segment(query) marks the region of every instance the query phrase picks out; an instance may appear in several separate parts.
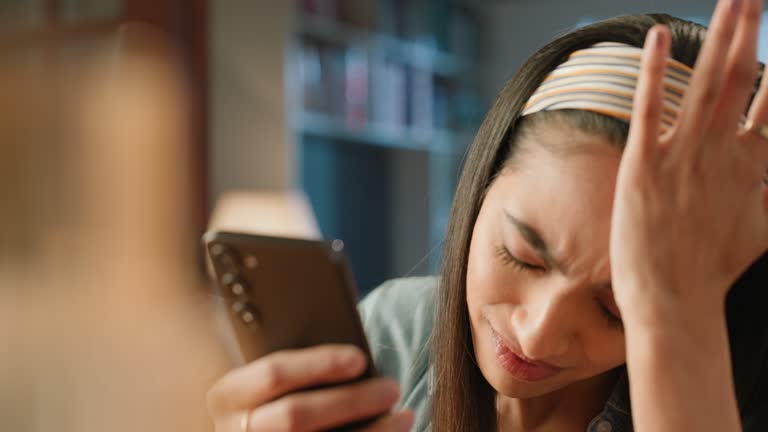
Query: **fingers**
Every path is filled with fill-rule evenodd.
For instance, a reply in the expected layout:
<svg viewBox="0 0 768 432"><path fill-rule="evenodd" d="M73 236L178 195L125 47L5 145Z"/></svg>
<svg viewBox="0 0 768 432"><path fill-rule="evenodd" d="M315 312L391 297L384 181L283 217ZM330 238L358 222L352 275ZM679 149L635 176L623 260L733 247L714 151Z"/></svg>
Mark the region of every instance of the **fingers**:
<svg viewBox="0 0 768 432"><path fill-rule="evenodd" d="M678 123L684 128L701 129L701 125L708 125L714 113L716 104L720 98L725 78L722 60L726 58L736 29L743 2L753 0L720 0L716 8L711 25L695 66L695 70L683 103L683 108Z"/></svg>
<svg viewBox="0 0 768 432"><path fill-rule="evenodd" d="M747 115L747 122L744 130L740 131L740 140L744 146L749 158L757 164L755 178L762 178L765 185L765 179L768 175L768 77L765 77L761 80L759 88L754 98ZM768 203L765 199L764 202Z"/></svg>
<svg viewBox="0 0 768 432"><path fill-rule="evenodd" d="M628 150L631 151L652 152L660 136L663 107L663 83L666 70L666 62L669 55L670 43L670 36L667 27L656 25L647 34L641 62L641 70L634 102L628 142L642 147Z"/></svg>
<svg viewBox="0 0 768 432"><path fill-rule="evenodd" d="M746 130L742 131L741 135L746 141L748 147L753 147L749 150L749 154L756 156L756 159L762 161L768 170L768 147L767 138L763 137L760 132L761 126L766 126L768 122L768 77L765 76L765 70L757 92L755 95L747 116Z"/></svg>
<svg viewBox="0 0 768 432"><path fill-rule="evenodd" d="M746 148L748 156L756 165L757 173L765 183L765 176L768 175L768 126L765 122L767 119L763 116L758 115L753 118L751 116L745 125L745 129L741 133L741 140Z"/></svg>
<svg viewBox="0 0 768 432"><path fill-rule="evenodd" d="M763 207L766 211L766 216L768 216L768 182L764 181L765 186L763 188L763 193L762 197L763 201ZM768 177L768 171L765 176Z"/></svg>
<svg viewBox="0 0 768 432"><path fill-rule="evenodd" d="M357 383L319 390L291 394L264 405L252 413L249 419L248 431L307 431L324 430L340 426L364 419L374 417L390 410L399 397L399 390L396 382L382 377Z"/></svg>
<svg viewBox="0 0 768 432"><path fill-rule="evenodd" d="M215 416L250 409L270 401L286 393L303 388L346 381L357 377L365 370L366 358L360 350L352 346L334 345L324 345L300 350L288 350L272 353L246 366L232 371L218 381L211 389L208 394L209 411Z"/></svg>
<svg viewBox="0 0 768 432"><path fill-rule="evenodd" d="M722 130L727 133L734 131L743 116L753 89L758 67L756 54L757 50L757 43L762 11L762 0L745 0L741 15L731 48L728 53L726 79L722 98L719 103L714 119L715 123L713 126Z"/></svg>
<svg viewBox="0 0 768 432"><path fill-rule="evenodd" d="M765 124L766 120L768 120L768 78L764 76L756 93L746 118L750 120L756 125L760 125Z"/></svg>
<svg viewBox="0 0 768 432"><path fill-rule="evenodd" d="M359 432L406 432L410 430L414 422L414 416L412 412L408 411L401 411L389 415L378 420L370 426L363 429Z"/></svg>

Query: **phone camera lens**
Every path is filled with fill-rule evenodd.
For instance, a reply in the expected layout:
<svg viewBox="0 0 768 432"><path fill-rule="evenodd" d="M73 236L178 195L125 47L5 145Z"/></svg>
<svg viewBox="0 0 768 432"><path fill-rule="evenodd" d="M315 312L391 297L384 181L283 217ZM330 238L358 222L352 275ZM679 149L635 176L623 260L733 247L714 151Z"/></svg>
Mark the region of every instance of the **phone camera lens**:
<svg viewBox="0 0 768 432"><path fill-rule="evenodd" d="M243 321L247 324L251 324L255 321L257 317L249 310L246 310L241 313L241 317Z"/></svg>
<svg viewBox="0 0 768 432"><path fill-rule="evenodd" d="M243 284L239 282L236 282L231 285L230 286L231 292L237 296L241 296L245 294L245 288Z"/></svg>
<svg viewBox="0 0 768 432"><path fill-rule="evenodd" d="M260 325L262 318L257 308L250 304L244 301L238 301L233 304L232 309L235 314L239 316L243 323L247 325Z"/></svg>
<svg viewBox="0 0 768 432"><path fill-rule="evenodd" d="M221 282L224 286L228 286L230 284L236 279L236 275L234 273L228 272L222 275L220 280Z"/></svg>
<svg viewBox="0 0 768 432"><path fill-rule="evenodd" d="M241 297L247 294L248 288L247 284L234 273L232 272L227 272L221 277L221 281L222 285L228 289L236 296Z"/></svg>
<svg viewBox="0 0 768 432"><path fill-rule="evenodd" d="M252 255L247 255L244 260L245 267L249 269L254 269L259 266L259 262L256 256Z"/></svg>
<svg viewBox="0 0 768 432"><path fill-rule="evenodd" d="M221 244L217 243L210 246L210 251L212 258L222 265L228 268L233 268L238 266L238 258L235 252L229 248Z"/></svg>
<svg viewBox="0 0 768 432"><path fill-rule="evenodd" d="M217 256L221 254L224 250L224 248L222 245L218 244L213 244L210 249L212 256Z"/></svg>

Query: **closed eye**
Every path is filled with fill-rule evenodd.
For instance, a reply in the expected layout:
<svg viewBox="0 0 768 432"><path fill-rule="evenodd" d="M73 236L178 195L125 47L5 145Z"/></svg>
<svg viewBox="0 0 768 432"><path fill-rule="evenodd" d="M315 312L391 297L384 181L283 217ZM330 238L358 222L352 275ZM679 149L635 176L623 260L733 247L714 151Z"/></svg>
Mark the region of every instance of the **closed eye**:
<svg viewBox="0 0 768 432"><path fill-rule="evenodd" d="M609 308L605 306L602 302L596 299L596 301L599 307L601 315L603 316L609 325L609 326L623 330L623 321L617 316L613 314Z"/></svg>
<svg viewBox="0 0 768 432"><path fill-rule="evenodd" d="M526 262L514 256L504 245L498 247L496 252L498 256L505 265L510 265L518 270L530 272L539 273L546 272L547 269L544 267Z"/></svg>

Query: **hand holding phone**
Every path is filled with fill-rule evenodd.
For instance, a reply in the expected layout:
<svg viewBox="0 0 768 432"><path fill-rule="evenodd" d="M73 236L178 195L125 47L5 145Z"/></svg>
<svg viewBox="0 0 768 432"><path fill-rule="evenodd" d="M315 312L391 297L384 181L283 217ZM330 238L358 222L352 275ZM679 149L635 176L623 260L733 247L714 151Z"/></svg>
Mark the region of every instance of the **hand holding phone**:
<svg viewBox="0 0 768 432"><path fill-rule="evenodd" d="M413 423L413 414L408 411L388 413L398 398L398 386L395 381L385 378L372 378L352 383L347 382L360 376L367 367L365 354L355 347L348 345L323 345L304 349L276 351L240 368L233 370L218 381L208 393L208 406L215 423L217 432L294 431L313 431L334 429L364 419L380 416L377 420L355 430L371 432L408 431ZM340 384L331 388L328 384Z"/></svg>
<svg viewBox="0 0 768 432"><path fill-rule="evenodd" d="M292 239L224 232L209 232L203 238L218 291L228 309L228 316L244 361L250 363L224 376L209 392L209 409L216 423L217 431L237 431L324 430L335 428L374 431L391 431L408 430L413 420L410 411L387 414L398 399L398 384L391 380L377 377L356 307L356 290L343 249L343 243Z"/></svg>

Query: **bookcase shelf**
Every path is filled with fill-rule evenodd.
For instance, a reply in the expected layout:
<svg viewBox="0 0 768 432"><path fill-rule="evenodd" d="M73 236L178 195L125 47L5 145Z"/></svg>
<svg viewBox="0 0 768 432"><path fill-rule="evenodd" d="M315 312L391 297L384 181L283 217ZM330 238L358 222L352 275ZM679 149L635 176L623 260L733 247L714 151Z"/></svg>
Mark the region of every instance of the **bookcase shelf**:
<svg viewBox="0 0 768 432"><path fill-rule="evenodd" d="M337 119L324 114L305 111L297 114L294 120L294 129L302 134L335 140L339 140L396 149L427 151L441 153L451 153L461 149L473 138L471 133L458 133L443 129L422 129L414 127L393 127L371 123L367 124L363 127L353 128L346 126L343 119Z"/></svg>
<svg viewBox="0 0 768 432"><path fill-rule="evenodd" d="M433 273L437 270L444 233L463 158L488 105L479 91L484 66L478 55L481 26L466 7L452 0L297 0L298 8L293 45L286 58L291 125L297 146L298 184L304 189L315 212L323 236L344 239L362 295L388 278Z"/></svg>
<svg viewBox="0 0 768 432"><path fill-rule="evenodd" d="M476 79L473 71L476 66L472 63L452 54L443 52L422 42L405 41L393 36L382 33L357 29L350 26L338 23L322 17L316 17L304 14L300 17L297 26L301 35L325 42L348 46L358 46L369 50L374 55L382 55L387 54L396 60L414 67L430 70L437 75L468 80Z"/></svg>

